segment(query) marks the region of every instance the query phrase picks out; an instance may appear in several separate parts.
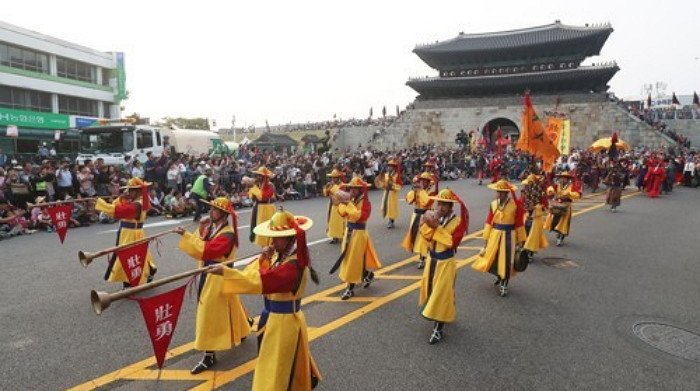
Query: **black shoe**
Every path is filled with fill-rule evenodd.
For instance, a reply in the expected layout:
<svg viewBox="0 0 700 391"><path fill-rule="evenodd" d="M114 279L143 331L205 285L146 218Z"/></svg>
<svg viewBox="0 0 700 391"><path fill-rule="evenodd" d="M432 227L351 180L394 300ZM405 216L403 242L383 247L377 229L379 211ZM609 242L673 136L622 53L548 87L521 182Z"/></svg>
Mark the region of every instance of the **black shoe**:
<svg viewBox="0 0 700 391"><path fill-rule="evenodd" d="M437 343L441 342L442 338L443 338L442 331L437 330L433 330L433 331L428 343L431 345L437 344Z"/></svg>
<svg viewBox="0 0 700 391"><path fill-rule="evenodd" d="M500 283L499 288L499 293L501 297L505 297L508 293L507 286L505 282L506 281L504 281Z"/></svg>
<svg viewBox="0 0 700 391"><path fill-rule="evenodd" d="M346 288L341 297L341 300L347 300L352 297L354 296L354 292L352 289Z"/></svg>
<svg viewBox="0 0 700 391"><path fill-rule="evenodd" d="M363 279L363 286L364 288L368 288L373 281L374 279L374 273L372 272L368 272L366 276Z"/></svg>
<svg viewBox="0 0 700 391"><path fill-rule="evenodd" d="M494 284L492 285L497 286L499 285L501 281L500 276L494 283Z"/></svg>
<svg viewBox="0 0 700 391"><path fill-rule="evenodd" d="M387 224L386 228L389 229L393 229L395 226L393 221L391 221Z"/></svg>
<svg viewBox="0 0 700 391"><path fill-rule="evenodd" d="M191 374L198 374L209 369L215 365L216 363L216 359L214 354L205 354L201 361L191 370Z"/></svg>
<svg viewBox="0 0 700 391"><path fill-rule="evenodd" d="M419 270L424 268L425 264L425 260L421 258L418 263L417 269L419 269Z"/></svg>

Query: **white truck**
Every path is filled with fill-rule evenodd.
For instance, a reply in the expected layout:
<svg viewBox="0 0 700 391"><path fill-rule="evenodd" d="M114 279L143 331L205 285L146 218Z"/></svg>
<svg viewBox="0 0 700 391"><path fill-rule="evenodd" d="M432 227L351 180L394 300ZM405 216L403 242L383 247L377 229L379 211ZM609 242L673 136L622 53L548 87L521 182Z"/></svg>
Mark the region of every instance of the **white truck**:
<svg viewBox="0 0 700 391"><path fill-rule="evenodd" d="M115 165L124 164L126 155L145 163L147 152L151 152L156 157L161 155L166 148L171 152L197 155L210 152L214 146L220 144L221 140L218 134L212 131L180 129L163 129L147 125L137 125L127 121L118 122L102 122L95 126L80 129L80 153L76 159L76 163L82 164L87 160L103 159L106 165Z"/></svg>

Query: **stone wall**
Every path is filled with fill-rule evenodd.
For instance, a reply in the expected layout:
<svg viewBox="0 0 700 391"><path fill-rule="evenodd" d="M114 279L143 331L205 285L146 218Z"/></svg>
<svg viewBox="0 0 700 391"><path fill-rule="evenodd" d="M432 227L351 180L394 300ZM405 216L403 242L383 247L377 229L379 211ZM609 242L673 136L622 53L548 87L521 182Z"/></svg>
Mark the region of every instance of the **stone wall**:
<svg viewBox="0 0 700 391"><path fill-rule="evenodd" d="M681 120L662 120L663 123L667 125L667 129L672 130L687 137L691 143L691 147L697 149L700 147L700 119L685 119Z"/></svg>
<svg viewBox="0 0 700 391"><path fill-rule="evenodd" d="M505 118L520 126L522 109L522 97L516 96L498 97L415 101L412 109L407 110L398 120L375 135L377 128L355 128L340 129L335 145L339 147L356 148L360 142L363 146L369 144L381 149L393 149L418 144L432 143L442 145L454 145L455 137L460 130L482 129L490 121L497 118ZM655 147L674 144L672 139L656 131L651 127L608 99L607 94L563 94L533 96L533 103L538 114L544 118L547 111L555 111L558 102L557 111L566 113L571 121L572 147L586 147L598 138L610 136L613 130L618 132L621 138L633 146L644 145ZM339 143L341 139L352 142Z"/></svg>

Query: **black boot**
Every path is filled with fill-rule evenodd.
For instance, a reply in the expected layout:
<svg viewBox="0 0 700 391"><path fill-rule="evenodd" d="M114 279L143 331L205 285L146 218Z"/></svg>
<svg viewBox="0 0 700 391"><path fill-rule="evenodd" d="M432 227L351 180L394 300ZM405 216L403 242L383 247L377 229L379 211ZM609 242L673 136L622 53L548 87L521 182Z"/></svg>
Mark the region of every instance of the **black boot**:
<svg viewBox="0 0 700 391"><path fill-rule="evenodd" d="M425 264L425 258L420 256L417 268L419 269L419 270L424 268Z"/></svg>
<svg viewBox="0 0 700 391"><path fill-rule="evenodd" d="M373 281L374 279L374 273L370 271L366 273L363 279L363 286L364 288L368 288Z"/></svg>
<svg viewBox="0 0 700 391"><path fill-rule="evenodd" d="M348 285L346 289L341 296L341 300L347 300L354 296L354 288L355 284L348 284Z"/></svg>
<svg viewBox="0 0 700 391"><path fill-rule="evenodd" d="M216 364L216 358L214 352L205 352L205 353L201 361L191 370L191 374L198 374L211 368Z"/></svg>
<svg viewBox="0 0 700 391"><path fill-rule="evenodd" d="M431 345L437 344L441 341L443 337L442 328L444 324L441 322L435 322L435 326L433 330L430 338L428 343Z"/></svg>
<svg viewBox="0 0 700 391"><path fill-rule="evenodd" d="M505 297L508 293L507 284L508 284L508 280L507 279L500 281L499 289L499 293L501 297Z"/></svg>

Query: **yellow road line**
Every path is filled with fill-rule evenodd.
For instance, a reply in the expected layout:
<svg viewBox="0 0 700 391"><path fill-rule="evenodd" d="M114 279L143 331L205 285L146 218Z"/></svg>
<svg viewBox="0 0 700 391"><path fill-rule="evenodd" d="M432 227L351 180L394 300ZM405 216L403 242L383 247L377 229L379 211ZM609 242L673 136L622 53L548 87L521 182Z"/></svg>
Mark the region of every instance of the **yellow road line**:
<svg viewBox="0 0 700 391"><path fill-rule="evenodd" d="M421 279L421 275L382 275L374 277L377 279L390 280L412 280Z"/></svg>
<svg viewBox="0 0 700 391"><path fill-rule="evenodd" d="M207 380L192 389L197 390L206 390L226 384L248 373L254 369L256 358L227 371L214 371L194 376L184 370L162 370L158 378L158 370L150 370L145 368L155 365L155 357L150 357L70 389L71 390L87 390L96 388L120 379L133 380L155 380L159 378L163 380ZM354 301L359 302L371 301L366 305L320 327L309 329L309 340L311 341L332 331L420 287L420 280L382 297L362 298L356 297ZM377 270L375 274L377 278L382 279L409 280L421 278L419 276L394 275L396 276L385 275L386 273L409 264L419 258L415 255ZM304 298L301 304L307 304L315 301L328 302L336 302L338 298L327 297L345 288L345 284L339 284ZM191 342L169 350L166 359L175 357L193 349L195 343ZM603 207L605 203L590 206L572 214L576 216ZM475 255L468 258L457 261L457 267L460 268L475 261L479 257ZM462 241L481 238L483 229L463 237ZM474 250L481 247L464 246L459 248ZM640 193L636 191L621 198L628 198ZM596 194L582 197L589 198L603 194Z"/></svg>
<svg viewBox="0 0 700 391"><path fill-rule="evenodd" d="M328 297L319 298L315 301L324 302L371 302L376 300L380 297L363 296L357 297L353 297L349 299L343 300L340 297L336 296L326 296Z"/></svg>

